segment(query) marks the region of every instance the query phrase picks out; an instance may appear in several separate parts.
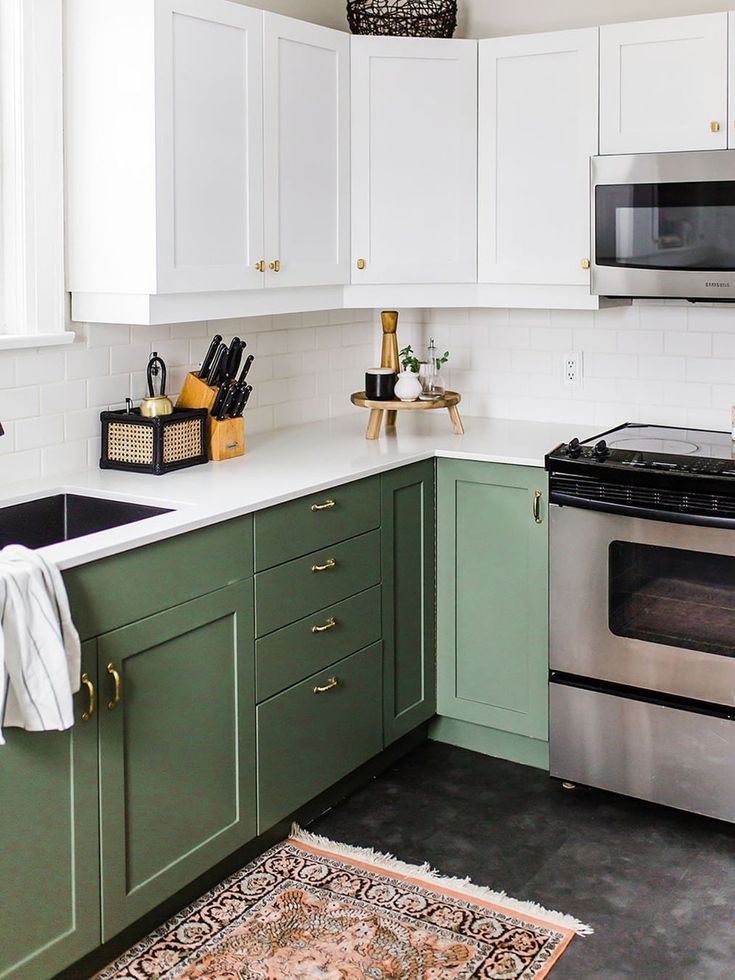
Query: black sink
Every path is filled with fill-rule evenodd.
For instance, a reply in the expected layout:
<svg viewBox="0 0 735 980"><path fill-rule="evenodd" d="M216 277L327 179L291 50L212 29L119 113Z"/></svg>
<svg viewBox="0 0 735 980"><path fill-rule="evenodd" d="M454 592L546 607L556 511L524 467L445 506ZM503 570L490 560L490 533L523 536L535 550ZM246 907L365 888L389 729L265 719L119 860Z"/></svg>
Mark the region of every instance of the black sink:
<svg viewBox="0 0 735 980"><path fill-rule="evenodd" d="M124 525L169 512L169 509L109 499L72 494L56 494L50 496L0 508L0 548L10 544L19 544L34 549L81 537L99 531Z"/></svg>

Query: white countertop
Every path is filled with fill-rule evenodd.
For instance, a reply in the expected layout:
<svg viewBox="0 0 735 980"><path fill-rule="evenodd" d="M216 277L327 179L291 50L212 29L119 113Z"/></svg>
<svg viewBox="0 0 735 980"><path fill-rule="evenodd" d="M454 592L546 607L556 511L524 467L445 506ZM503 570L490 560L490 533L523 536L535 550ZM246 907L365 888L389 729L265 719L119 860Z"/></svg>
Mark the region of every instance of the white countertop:
<svg viewBox="0 0 735 980"><path fill-rule="evenodd" d="M358 411L347 416L248 437L244 458L198 466L160 477L107 470L90 469L66 478L0 487L0 505L60 492L79 493L174 508L173 512L41 549L46 557L63 570L189 531L259 510L281 502L434 456L542 467L546 453L573 435L588 437L596 432L567 424L475 418L464 418L466 434L455 436L446 413L437 411L436 417L401 417L395 434L370 442L364 438L367 413Z"/></svg>

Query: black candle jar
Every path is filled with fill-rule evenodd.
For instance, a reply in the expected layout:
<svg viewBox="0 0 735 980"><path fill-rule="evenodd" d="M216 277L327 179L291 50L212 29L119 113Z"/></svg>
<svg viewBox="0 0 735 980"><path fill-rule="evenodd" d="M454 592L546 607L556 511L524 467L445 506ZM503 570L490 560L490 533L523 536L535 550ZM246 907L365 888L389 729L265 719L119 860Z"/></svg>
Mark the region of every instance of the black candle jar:
<svg viewBox="0 0 735 980"><path fill-rule="evenodd" d="M365 387L366 397L370 400L389 401L394 399L394 392L396 381L396 374L389 368L376 368L367 370L365 376Z"/></svg>

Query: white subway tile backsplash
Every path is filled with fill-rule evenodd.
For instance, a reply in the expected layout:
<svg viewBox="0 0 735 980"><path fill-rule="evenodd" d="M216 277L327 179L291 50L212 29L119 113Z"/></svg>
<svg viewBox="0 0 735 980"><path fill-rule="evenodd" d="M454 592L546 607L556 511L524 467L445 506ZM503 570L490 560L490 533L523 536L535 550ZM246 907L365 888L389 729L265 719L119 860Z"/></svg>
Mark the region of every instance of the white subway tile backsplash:
<svg viewBox="0 0 735 980"><path fill-rule="evenodd" d="M647 356L639 357L639 374L642 379L663 380L676 380L683 379L686 374L686 361L683 357Z"/></svg>
<svg viewBox="0 0 735 980"><path fill-rule="evenodd" d="M0 418L7 432L0 442L0 483L12 482L47 475L62 475L98 463L100 451L100 410L123 407L128 396L139 402L146 392L145 366L153 349L168 363L168 392L176 398L187 371L197 369L213 335L222 334L227 341L235 334L248 342L247 352L256 356L249 379L255 388L246 413L246 433L266 432L279 425L305 422L355 411L348 400L351 392L364 386L364 369L378 361L381 335L378 316L362 311L342 311L232 319L207 323L182 323L152 327L99 324L75 324L76 342L67 350L0 351ZM417 311L410 311L406 336L422 332ZM334 354L335 368L330 367L330 353Z"/></svg>

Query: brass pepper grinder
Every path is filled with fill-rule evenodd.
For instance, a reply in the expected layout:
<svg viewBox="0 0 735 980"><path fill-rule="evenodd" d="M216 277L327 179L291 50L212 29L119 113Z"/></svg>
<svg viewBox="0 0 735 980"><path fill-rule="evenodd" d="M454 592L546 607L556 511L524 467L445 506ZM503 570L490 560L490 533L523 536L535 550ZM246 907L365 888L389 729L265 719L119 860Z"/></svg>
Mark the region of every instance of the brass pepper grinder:
<svg viewBox="0 0 735 980"><path fill-rule="evenodd" d="M388 368L396 374L400 371L397 335L398 311L381 311L381 320L383 332L381 360L381 367ZM386 414L386 429L392 429L396 427L397 412L388 410Z"/></svg>

